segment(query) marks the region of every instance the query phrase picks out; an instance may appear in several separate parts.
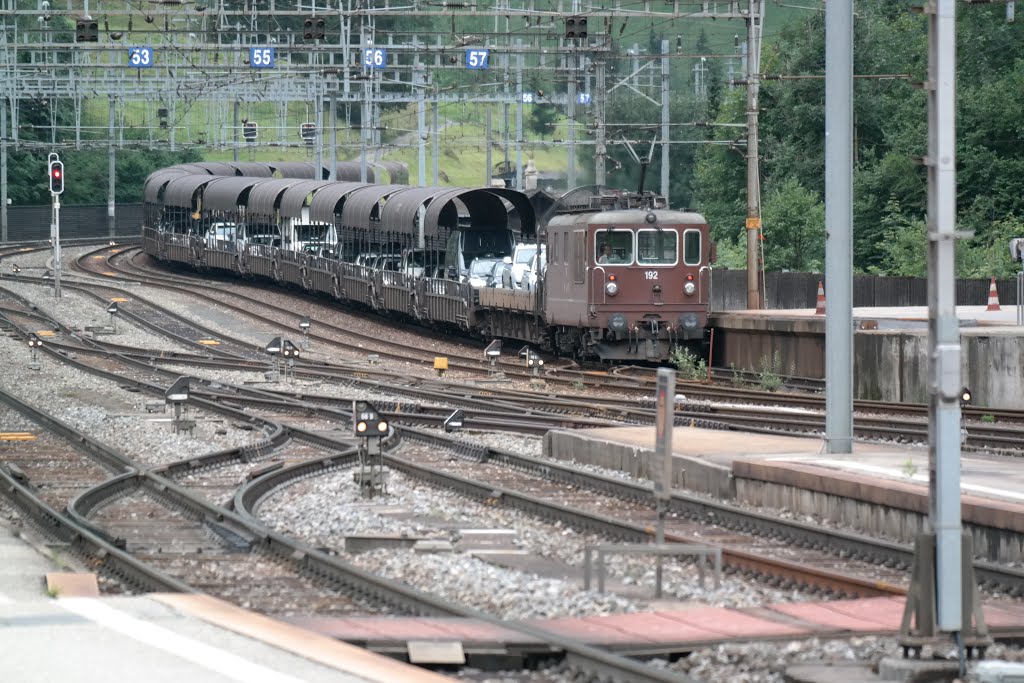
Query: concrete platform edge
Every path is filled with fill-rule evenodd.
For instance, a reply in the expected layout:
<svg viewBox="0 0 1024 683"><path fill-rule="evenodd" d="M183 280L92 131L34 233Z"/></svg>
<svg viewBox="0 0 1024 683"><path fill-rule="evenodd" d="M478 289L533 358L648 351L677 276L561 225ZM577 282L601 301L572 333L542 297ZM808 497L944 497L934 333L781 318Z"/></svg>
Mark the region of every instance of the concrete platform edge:
<svg viewBox="0 0 1024 683"><path fill-rule="evenodd" d="M624 472L641 479L651 479L653 449L589 436L582 432L551 430L544 437L544 456L554 459L593 465ZM717 499L729 500L735 498L735 490L731 468L691 457L677 454L673 466L673 486L709 494Z"/></svg>
<svg viewBox="0 0 1024 683"><path fill-rule="evenodd" d="M147 596L185 614L321 664L379 683L391 683L407 679L413 671L417 681L451 682L449 678L369 651L299 627L251 612L210 596L161 593Z"/></svg>

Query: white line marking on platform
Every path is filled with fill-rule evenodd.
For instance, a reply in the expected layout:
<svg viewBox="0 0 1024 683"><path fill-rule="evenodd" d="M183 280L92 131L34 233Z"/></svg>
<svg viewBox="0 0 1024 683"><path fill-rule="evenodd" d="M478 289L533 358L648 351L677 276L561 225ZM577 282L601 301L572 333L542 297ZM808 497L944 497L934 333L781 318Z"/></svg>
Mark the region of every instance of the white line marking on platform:
<svg viewBox="0 0 1024 683"><path fill-rule="evenodd" d="M7 596L1 593L0 594L0 604L13 604L15 601Z"/></svg>
<svg viewBox="0 0 1024 683"><path fill-rule="evenodd" d="M304 683L301 679L277 672L226 651L141 620L91 598L69 598L58 600L57 604L67 610L146 645L165 651L175 656L192 662L241 683L256 680L262 683Z"/></svg>

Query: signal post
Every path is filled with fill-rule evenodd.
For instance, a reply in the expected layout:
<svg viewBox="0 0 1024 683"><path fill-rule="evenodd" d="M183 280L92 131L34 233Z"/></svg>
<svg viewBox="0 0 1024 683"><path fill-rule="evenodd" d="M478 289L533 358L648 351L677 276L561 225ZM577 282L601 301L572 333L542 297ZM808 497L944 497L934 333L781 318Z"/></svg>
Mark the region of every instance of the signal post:
<svg viewBox="0 0 1024 683"><path fill-rule="evenodd" d="M50 153L48 163L48 175L49 187L52 199L51 239L54 281L54 298L61 298L61 261L59 212L60 206L59 197L64 190L64 166L56 153Z"/></svg>

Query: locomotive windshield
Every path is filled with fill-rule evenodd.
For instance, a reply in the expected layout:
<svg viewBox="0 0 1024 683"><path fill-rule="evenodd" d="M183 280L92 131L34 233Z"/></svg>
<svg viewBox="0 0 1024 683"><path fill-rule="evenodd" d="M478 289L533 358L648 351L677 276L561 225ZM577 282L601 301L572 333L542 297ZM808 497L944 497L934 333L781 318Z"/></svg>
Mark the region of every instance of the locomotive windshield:
<svg viewBox="0 0 1024 683"><path fill-rule="evenodd" d="M621 230L615 231L609 230L598 233L595 243L596 249L595 260L600 264L631 264L633 260L633 239L634 233L630 230Z"/></svg>
<svg viewBox="0 0 1024 683"><path fill-rule="evenodd" d="M637 234L637 260L640 265L674 265L677 261L677 233L673 230L639 230Z"/></svg>

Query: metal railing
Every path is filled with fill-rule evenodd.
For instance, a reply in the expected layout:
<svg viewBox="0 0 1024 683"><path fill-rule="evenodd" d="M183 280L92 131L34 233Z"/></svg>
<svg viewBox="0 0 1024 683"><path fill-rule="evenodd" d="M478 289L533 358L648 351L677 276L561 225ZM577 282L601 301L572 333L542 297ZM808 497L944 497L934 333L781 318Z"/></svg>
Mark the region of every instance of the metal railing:
<svg viewBox="0 0 1024 683"><path fill-rule="evenodd" d="M592 581L593 567L593 556L597 555L597 589L599 593L605 593L606 559L608 555L623 554L656 555L659 568L664 556L694 555L701 588L705 589L705 566L710 558L712 562L715 589L720 588L722 569L722 547L700 544L670 544L625 544L587 545L584 549L584 590L590 590ZM660 598L662 594L661 571L656 572L655 597Z"/></svg>

